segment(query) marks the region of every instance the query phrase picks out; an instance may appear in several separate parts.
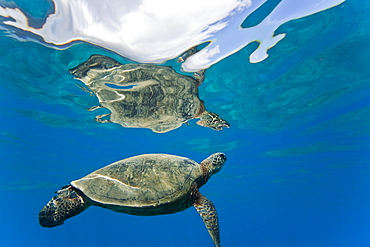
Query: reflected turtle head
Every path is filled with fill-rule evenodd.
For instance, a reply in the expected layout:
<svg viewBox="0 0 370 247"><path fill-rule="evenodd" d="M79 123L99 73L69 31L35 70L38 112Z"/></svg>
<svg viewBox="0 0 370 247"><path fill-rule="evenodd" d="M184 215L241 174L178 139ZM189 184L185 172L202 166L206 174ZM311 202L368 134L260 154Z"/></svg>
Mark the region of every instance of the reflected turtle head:
<svg viewBox="0 0 370 247"><path fill-rule="evenodd" d="M210 128L218 131L221 130L226 127L227 128L231 127L230 126L230 125L227 121L223 119L218 115L215 113L206 111L200 116L200 120L197 122L195 123L201 126L208 127Z"/></svg>

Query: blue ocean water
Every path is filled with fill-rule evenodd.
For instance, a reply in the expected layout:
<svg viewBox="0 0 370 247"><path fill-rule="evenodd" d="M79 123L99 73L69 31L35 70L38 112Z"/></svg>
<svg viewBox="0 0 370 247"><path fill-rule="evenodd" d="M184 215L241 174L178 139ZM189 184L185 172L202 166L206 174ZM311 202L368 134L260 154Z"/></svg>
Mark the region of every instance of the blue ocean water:
<svg viewBox="0 0 370 247"><path fill-rule="evenodd" d="M257 44L252 44L208 69L199 93L208 110L216 112L231 123L231 128L217 132L197 125L192 120L189 125L164 134L158 134L146 129L127 129L115 124L101 124L94 121L94 116L107 111L89 112L85 110L99 102L78 87L68 70L83 62L93 53L110 56L124 63L130 62L114 53L85 43L79 43L65 50L57 50L32 42L21 42L7 36L5 31L0 31L0 104L1 108L0 151L1 156L0 191L2 200L0 228L1 246L212 246L212 242L197 212L192 208L176 214L151 217L142 217L116 213L102 208L92 207L79 215L68 220L61 226L49 229L38 226L38 213L59 188L97 169L120 159L144 153L166 153L189 157L199 162L215 152L225 152L228 159L222 171L213 177L200 191L215 203L220 218L221 244L226 246L297 247L335 246L340 247L370 247L370 195L370 130L370 61L370 21L366 14L370 11L370 2L349 0L341 5L323 12L284 24L277 32L287 33L287 37L269 51L269 58L257 64L249 63L247 57ZM35 16L42 16L50 7L47 3L37 6L27 1L16 1ZM173 60L166 63L179 70L179 65Z"/></svg>

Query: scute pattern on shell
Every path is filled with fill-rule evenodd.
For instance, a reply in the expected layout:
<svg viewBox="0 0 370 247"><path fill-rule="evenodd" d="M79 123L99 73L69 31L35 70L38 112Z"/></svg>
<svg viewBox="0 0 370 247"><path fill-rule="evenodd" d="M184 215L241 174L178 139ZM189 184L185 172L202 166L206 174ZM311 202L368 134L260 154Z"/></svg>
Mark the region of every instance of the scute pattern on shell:
<svg viewBox="0 0 370 247"><path fill-rule="evenodd" d="M75 187L79 189L88 197L94 201L104 204L133 207L157 206L163 204L170 203L182 197L186 196L194 182L202 175L202 170L199 164L192 160L187 158L172 155L160 154L146 154L125 159L102 168L82 178L71 183Z"/></svg>

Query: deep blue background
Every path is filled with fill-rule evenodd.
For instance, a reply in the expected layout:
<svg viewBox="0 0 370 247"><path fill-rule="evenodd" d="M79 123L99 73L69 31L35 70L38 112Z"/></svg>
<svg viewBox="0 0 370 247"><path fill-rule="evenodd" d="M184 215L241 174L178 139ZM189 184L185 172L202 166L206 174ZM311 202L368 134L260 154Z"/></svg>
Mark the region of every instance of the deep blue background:
<svg viewBox="0 0 370 247"><path fill-rule="evenodd" d="M97 100L79 89L67 70L84 61L92 54L97 53L111 56L124 63L129 62L115 54L87 44L78 44L66 50L57 51L32 42L20 42L8 37L3 30L0 34L0 144L1 166L0 179L1 213L0 230L1 246L212 246L211 240L200 218L194 209L171 215L151 217L141 217L115 213L105 209L92 207L76 217L70 219L62 226L50 229L38 226L38 212L60 187L96 169L118 160L143 153L169 153L188 157L200 162L213 152L221 151L227 154L228 160L221 172L213 177L200 191L216 204L220 220L222 246L301 247L333 246L340 247L370 247L370 168L370 99L370 43L369 18L370 4L366 1L347 0L343 5L284 25L276 33L287 33L287 37L269 51L270 58L258 64L248 64L248 55L257 45L252 44L215 65L207 71L207 77L200 89L200 97L205 101L207 109L216 112L231 123L232 128L218 132L198 126L194 123L165 134L158 134L142 129L126 129L114 124L94 123L94 116L105 111L89 112L84 109L97 104ZM47 1L15 1L40 18L48 8ZM251 23L262 16L253 16ZM167 65L180 66L171 61Z"/></svg>

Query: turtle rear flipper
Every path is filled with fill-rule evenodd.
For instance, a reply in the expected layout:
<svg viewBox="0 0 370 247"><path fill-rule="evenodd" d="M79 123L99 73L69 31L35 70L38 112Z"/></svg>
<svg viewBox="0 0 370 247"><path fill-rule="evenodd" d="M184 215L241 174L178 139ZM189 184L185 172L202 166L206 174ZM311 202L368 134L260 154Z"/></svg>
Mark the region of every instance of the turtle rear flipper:
<svg viewBox="0 0 370 247"><path fill-rule="evenodd" d="M101 55L95 54L91 55L89 59L85 62L81 64L76 67L69 70L72 75L76 78L80 79L84 78L91 69L104 70L105 70L120 66L121 64L112 58Z"/></svg>
<svg viewBox="0 0 370 247"><path fill-rule="evenodd" d="M212 202L201 194L199 193L198 192L198 197L195 202L194 206L201 217L212 239L215 246L218 247L220 246L220 238L219 229L218 216L215 208Z"/></svg>
<svg viewBox="0 0 370 247"><path fill-rule="evenodd" d="M180 56L177 60L177 62L183 62L189 57L198 52L198 50L197 46L195 46L186 51L181 55Z"/></svg>
<svg viewBox="0 0 370 247"><path fill-rule="evenodd" d="M51 199L43 208L39 213L39 222L41 226L46 227L54 227L63 224L65 220L78 214L85 210L89 206L86 202L86 198L78 193L76 189L71 186L69 186L57 191L58 194Z"/></svg>

